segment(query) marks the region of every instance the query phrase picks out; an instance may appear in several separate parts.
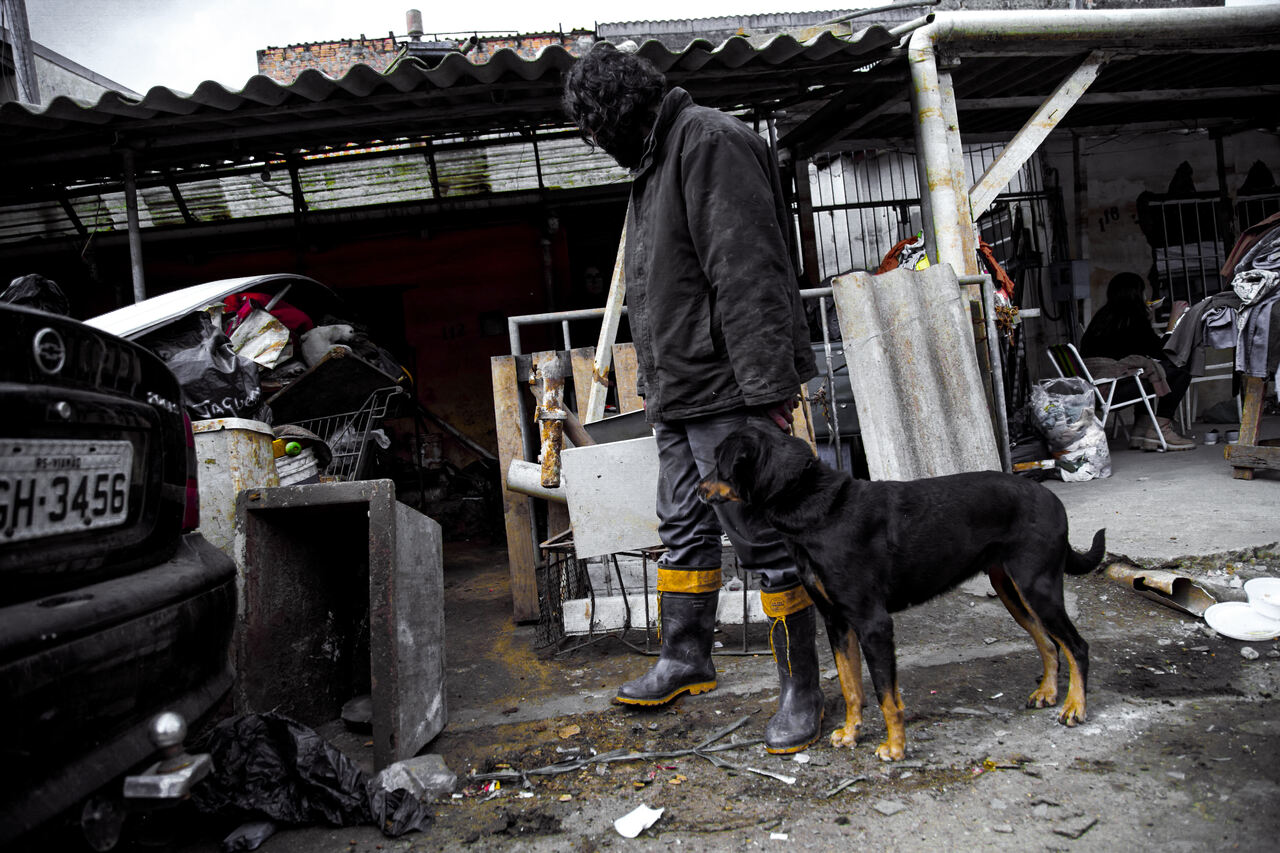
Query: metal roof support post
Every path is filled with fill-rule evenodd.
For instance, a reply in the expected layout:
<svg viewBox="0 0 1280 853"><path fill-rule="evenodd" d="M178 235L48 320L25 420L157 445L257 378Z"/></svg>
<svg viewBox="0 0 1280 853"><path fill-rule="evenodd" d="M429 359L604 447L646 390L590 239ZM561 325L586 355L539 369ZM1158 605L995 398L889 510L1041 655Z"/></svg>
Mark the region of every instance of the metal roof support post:
<svg viewBox="0 0 1280 853"><path fill-rule="evenodd" d="M934 248L936 262L950 264L958 275L977 273L976 258L973 251L972 219L961 215L961 209L967 210L967 188L962 161L957 165L956 153L959 149L959 131L955 123L955 106L949 73L943 80L939 74L931 27L913 32L908 50L912 87L912 104L916 119L917 163L921 179L921 192L926 244ZM945 99L943 91L944 82L947 90Z"/></svg>
<svg viewBox="0 0 1280 853"><path fill-rule="evenodd" d="M942 105L944 125L948 129L947 136L948 159L950 171L956 190L954 194L960 248L963 267L956 266L957 275L974 275L980 273L977 256L977 241L975 223L978 216L972 211L969 194L965 189L968 185L968 176L959 128L958 110L951 71L939 69L939 89Z"/></svg>
<svg viewBox="0 0 1280 853"><path fill-rule="evenodd" d="M128 239L134 298L135 303L143 302L146 298L141 249L140 226L138 208L135 155L131 149L125 148L122 152L128 232Z"/></svg>
<svg viewBox="0 0 1280 853"><path fill-rule="evenodd" d="M13 61L18 100L38 106L41 102L39 78L35 67L33 49L25 4L25 0L0 0L0 7L6 14L4 24L10 35L9 42Z"/></svg>

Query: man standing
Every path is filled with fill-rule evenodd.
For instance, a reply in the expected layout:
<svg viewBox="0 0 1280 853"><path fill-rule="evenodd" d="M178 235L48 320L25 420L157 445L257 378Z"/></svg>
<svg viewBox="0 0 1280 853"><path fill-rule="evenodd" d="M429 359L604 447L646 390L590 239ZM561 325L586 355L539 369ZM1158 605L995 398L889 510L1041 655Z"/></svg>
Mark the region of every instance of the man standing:
<svg viewBox="0 0 1280 853"><path fill-rule="evenodd" d="M696 104L682 88L667 89L665 78L647 61L602 42L572 67L565 81L564 107L589 144L599 146L632 174L624 266L630 326L637 353L640 392L658 443L660 471L657 510L660 537L667 549L657 568L662 651L651 671L619 688L616 702L651 706L714 689L717 677L710 651L721 580L721 528L728 536L743 567L761 574L762 606L772 620L770 641L782 687L778 710L766 726L765 747L775 753L799 752L820 737L823 709L815 644L815 610L776 531L743 515L740 504L705 505L696 498L695 485L712 470L716 445L750 417L767 416L788 430L800 383L817 373L784 234L790 226L776 163L763 140L735 117Z"/></svg>

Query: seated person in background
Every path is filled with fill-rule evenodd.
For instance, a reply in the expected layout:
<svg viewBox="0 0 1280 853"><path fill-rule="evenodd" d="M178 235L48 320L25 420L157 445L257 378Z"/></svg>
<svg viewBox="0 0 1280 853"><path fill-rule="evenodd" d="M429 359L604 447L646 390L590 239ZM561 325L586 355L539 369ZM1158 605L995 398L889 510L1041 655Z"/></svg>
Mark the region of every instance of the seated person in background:
<svg viewBox="0 0 1280 853"><path fill-rule="evenodd" d="M1135 273L1119 273L1108 283L1106 304L1092 317L1081 341L1081 355L1086 359L1110 359L1132 366L1144 366L1142 382L1160 396L1156 408L1156 422L1169 450L1189 450L1195 443L1173 430L1171 419L1190 384L1191 374L1186 368L1177 366L1165 356L1163 340L1152 328L1154 316L1145 299L1145 281ZM1130 440L1130 449L1159 450L1160 443L1156 428L1142 412L1137 418ZM1171 332L1178 319L1187 309L1186 302L1176 302L1171 312L1167 330Z"/></svg>

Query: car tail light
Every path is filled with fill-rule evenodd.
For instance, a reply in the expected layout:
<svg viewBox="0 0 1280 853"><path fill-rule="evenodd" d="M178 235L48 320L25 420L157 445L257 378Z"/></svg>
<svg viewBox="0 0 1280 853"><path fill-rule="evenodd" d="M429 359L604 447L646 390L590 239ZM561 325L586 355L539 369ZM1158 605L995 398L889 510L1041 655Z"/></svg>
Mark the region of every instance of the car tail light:
<svg viewBox="0 0 1280 853"><path fill-rule="evenodd" d="M190 418L185 412L183 418L187 463L186 470L185 503L182 527L184 531L190 531L196 529L200 523L200 513L198 483L196 476L196 459L194 435Z"/></svg>

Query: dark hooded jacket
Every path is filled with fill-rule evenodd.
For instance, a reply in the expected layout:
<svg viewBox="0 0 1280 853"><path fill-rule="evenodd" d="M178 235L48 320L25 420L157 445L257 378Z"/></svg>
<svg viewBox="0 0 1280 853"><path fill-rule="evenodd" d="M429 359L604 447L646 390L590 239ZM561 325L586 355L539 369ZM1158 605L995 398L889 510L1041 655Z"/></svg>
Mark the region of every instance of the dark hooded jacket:
<svg viewBox="0 0 1280 853"><path fill-rule="evenodd" d="M695 104L685 90L675 87L664 97L642 161L633 174L626 240L625 276L629 323L636 346L641 390L649 422L689 419L739 408L767 407L788 399L817 371L784 232L789 225L776 164L765 142L737 118Z"/></svg>

